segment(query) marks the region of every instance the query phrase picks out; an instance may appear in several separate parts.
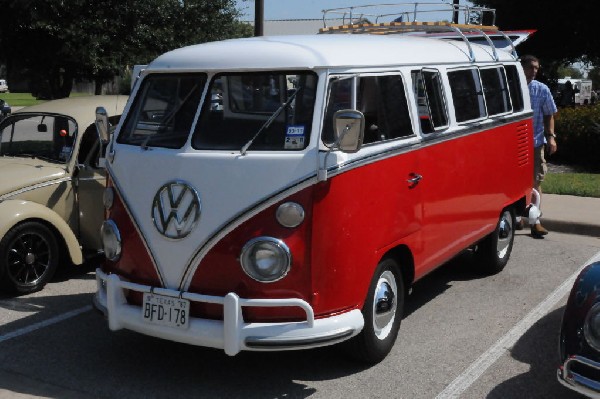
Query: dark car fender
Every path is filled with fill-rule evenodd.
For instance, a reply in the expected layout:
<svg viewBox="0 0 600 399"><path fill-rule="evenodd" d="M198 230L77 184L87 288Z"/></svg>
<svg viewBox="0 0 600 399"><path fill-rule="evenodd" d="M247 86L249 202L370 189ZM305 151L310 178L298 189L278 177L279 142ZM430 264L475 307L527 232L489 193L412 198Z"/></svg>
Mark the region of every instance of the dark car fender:
<svg viewBox="0 0 600 399"><path fill-rule="evenodd" d="M582 355L592 359L600 360L600 354L594 349L590 347L586 341L584 334L584 324L589 311L593 305L600 301L600 261L589 264L583 269L578 276L572 288L564 311L563 316L559 340L559 351L561 364L565 361L568 356L578 355Z"/></svg>

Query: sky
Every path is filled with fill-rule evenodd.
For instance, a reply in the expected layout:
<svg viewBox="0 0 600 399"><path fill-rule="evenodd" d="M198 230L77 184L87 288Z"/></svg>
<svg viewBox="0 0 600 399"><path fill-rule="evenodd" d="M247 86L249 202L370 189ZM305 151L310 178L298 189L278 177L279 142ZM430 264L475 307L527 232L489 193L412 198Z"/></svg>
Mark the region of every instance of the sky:
<svg viewBox="0 0 600 399"><path fill-rule="evenodd" d="M264 0L264 16L265 20L289 19L319 19L323 17L322 9L328 9L371 4L381 4L390 3L390 1L364 0ZM242 20L254 20L255 1L251 0L236 0L238 7L242 12ZM427 0L418 2L422 3L430 2L428 3L452 4L452 0ZM410 0L403 0L404 3L413 3L418 1ZM461 5L470 3L465 0L460 0ZM385 10L390 8L381 8Z"/></svg>

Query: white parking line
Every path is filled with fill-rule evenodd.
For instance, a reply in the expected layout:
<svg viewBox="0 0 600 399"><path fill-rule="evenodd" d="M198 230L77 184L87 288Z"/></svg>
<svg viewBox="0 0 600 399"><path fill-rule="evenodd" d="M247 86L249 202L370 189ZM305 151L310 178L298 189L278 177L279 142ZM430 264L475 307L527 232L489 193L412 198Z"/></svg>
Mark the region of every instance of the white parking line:
<svg viewBox="0 0 600 399"><path fill-rule="evenodd" d="M516 343L519 338L540 319L548 313L571 289L579 273L589 264L600 260L600 251L585 263L542 302L528 314L506 334L477 359L460 375L440 393L437 395L436 399L457 398L465 391L493 364Z"/></svg>
<svg viewBox="0 0 600 399"><path fill-rule="evenodd" d="M4 335L0 335L0 343L4 342L4 341L24 335L39 329L52 325L86 312L92 310L92 305L87 305L87 306L77 309L71 311L37 323L31 325L12 332Z"/></svg>

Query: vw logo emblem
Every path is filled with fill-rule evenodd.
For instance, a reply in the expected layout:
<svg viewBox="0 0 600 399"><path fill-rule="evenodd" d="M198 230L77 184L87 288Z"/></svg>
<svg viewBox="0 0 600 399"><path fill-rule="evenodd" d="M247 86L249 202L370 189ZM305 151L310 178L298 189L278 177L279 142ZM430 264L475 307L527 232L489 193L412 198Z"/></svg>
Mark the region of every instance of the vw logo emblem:
<svg viewBox="0 0 600 399"><path fill-rule="evenodd" d="M173 181L165 184L158 190L154 198L152 206L152 218L155 226L159 233L168 238L173 239L183 239L193 230L200 216L201 208L199 196L195 189L188 184L182 181Z"/></svg>

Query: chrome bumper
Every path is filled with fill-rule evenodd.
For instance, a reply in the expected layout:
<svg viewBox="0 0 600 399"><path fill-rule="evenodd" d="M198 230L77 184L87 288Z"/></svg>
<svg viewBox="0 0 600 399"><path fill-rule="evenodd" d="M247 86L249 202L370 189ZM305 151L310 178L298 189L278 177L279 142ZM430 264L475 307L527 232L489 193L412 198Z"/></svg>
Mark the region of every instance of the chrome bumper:
<svg viewBox="0 0 600 399"><path fill-rule="evenodd" d="M569 388L575 391L592 398L600 398L600 382L583 375L583 373L576 373L571 369L574 365L578 364L591 371L598 373L600 372L600 363L591 360L580 356L570 356L564 363L562 367L557 370L557 377L560 383Z"/></svg>
<svg viewBox="0 0 600 399"><path fill-rule="evenodd" d="M131 290L143 293L150 292L153 287L124 281L114 274L107 274L98 268L96 272L97 290L93 303L108 319L108 323L111 330L127 329L151 336L194 345L224 349L225 353L232 356L243 350L262 351L305 349L334 344L345 340L357 334L362 330L364 323L362 314L358 309L324 319L315 319L312 307L305 301L297 298L283 299L242 299L234 293L229 293L224 297L203 295L160 288L153 288L154 293L175 298L181 297L189 301L223 305L224 320L214 320L191 318L188 329L182 330L166 326L150 324L143 320L141 307L128 304L125 298L124 290ZM304 310L307 321L276 323L247 323L243 320L242 311L243 306L262 307L298 307Z"/></svg>

